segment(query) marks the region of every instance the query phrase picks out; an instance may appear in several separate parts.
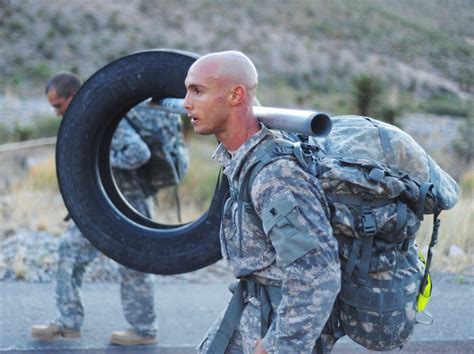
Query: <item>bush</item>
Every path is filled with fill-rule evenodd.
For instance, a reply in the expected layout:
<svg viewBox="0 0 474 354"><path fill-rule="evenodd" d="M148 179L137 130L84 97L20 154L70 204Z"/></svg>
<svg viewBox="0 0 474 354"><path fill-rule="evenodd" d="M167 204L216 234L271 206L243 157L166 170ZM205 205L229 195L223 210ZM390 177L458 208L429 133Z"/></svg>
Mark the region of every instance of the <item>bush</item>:
<svg viewBox="0 0 474 354"><path fill-rule="evenodd" d="M458 157L468 164L472 161L474 161L474 143L473 139L474 133L474 117L468 117L459 127L458 131L458 135L453 143L453 147L455 152Z"/></svg>
<svg viewBox="0 0 474 354"><path fill-rule="evenodd" d="M375 76L367 73L363 73L353 78L352 83L352 91L353 101L357 115L370 116L373 112L378 103L382 88L382 84L380 80Z"/></svg>
<svg viewBox="0 0 474 354"><path fill-rule="evenodd" d="M378 114L376 118L393 125L398 125L396 118L398 116L402 113L401 108L398 107L393 105L387 105L382 107L378 110Z"/></svg>
<svg viewBox="0 0 474 354"><path fill-rule="evenodd" d="M445 96L446 97L435 97L421 104L421 108L424 112L432 114L441 115L446 115L458 117L468 117L469 113L469 106L457 98Z"/></svg>
<svg viewBox="0 0 474 354"><path fill-rule="evenodd" d="M11 137L13 141L23 141L31 139L33 137L34 131L32 127L26 126L21 125L17 123L15 125L11 134Z"/></svg>
<svg viewBox="0 0 474 354"><path fill-rule="evenodd" d="M35 123L33 129L33 138L50 137L56 137L60 126L61 120L55 117L49 117L45 119L35 119Z"/></svg>
<svg viewBox="0 0 474 354"><path fill-rule="evenodd" d="M10 132L6 126L2 124L0 124L0 144L4 144L8 142L10 138Z"/></svg>

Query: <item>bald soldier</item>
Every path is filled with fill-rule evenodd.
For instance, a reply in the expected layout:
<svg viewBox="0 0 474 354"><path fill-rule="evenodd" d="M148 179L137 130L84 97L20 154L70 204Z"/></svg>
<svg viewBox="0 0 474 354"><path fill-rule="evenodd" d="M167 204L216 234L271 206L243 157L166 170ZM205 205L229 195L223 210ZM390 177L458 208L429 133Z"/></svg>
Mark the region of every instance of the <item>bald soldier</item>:
<svg viewBox="0 0 474 354"><path fill-rule="evenodd" d="M212 158L222 165L230 186L230 196L225 203L220 234L222 256L228 261L238 281L232 285L233 296L228 306L211 328L198 348L201 353L294 353L329 352L333 345L331 337L321 334L340 288L340 267L336 243L328 220L329 210L322 188L317 179L304 171L294 157L285 155L266 164L257 174L249 186L250 202L240 206L237 195L249 166L259 158L267 142L284 137L280 132L270 130L256 120L253 110L259 75L250 59L240 52L228 51L203 56L192 65L185 80L187 91L184 103L196 133L204 135L214 134L220 143Z"/></svg>

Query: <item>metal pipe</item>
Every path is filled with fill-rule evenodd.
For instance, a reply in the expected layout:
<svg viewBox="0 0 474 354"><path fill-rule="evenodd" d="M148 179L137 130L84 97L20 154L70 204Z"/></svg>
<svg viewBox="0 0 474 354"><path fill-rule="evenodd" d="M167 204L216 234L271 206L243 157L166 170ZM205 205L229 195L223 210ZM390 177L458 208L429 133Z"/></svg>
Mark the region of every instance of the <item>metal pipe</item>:
<svg viewBox="0 0 474 354"><path fill-rule="evenodd" d="M312 111L291 109L287 109L268 107L254 106L253 110L258 120L271 129L282 130L288 132L296 133L305 135L322 137L328 135L331 129L332 125L330 117L324 113ZM173 113L177 113L183 115L187 115L187 111L183 106L184 99L172 98L166 98L158 101L158 109Z"/></svg>

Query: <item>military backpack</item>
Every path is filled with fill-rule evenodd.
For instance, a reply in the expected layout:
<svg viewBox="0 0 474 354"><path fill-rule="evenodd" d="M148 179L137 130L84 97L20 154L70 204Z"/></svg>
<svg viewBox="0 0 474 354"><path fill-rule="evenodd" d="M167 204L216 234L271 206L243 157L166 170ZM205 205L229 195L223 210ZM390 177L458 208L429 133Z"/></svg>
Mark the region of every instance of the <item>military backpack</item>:
<svg viewBox="0 0 474 354"><path fill-rule="evenodd" d="M332 333L346 334L353 340L371 350L383 351L395 349L405 344L417 323L417 313L423 311L431 292L429 270L432 254L431 250L437 239L440 211L451 208L456 204L458 188L453 179L408 135L396 127L370 118L358 116L332 117L332 132L326 138L312 138L286 134L284 140L273 139L261 145L256 152L260 157L253 166L248 166L247 172L242 181L238 202L241 216L242 205L250 205L250 187L255 177L262 168L276 159L290 155L295 157L305 170L318 177L332 210L331 223L334 235L338 241L342 273L342 286L332 314L325 329ZM434 214L433 232L426 263L417 248L415 238L424 214Z"/></svg>
<svg viewBox="0 0 474 354"><path fill-rule="evenodd" d="M147 195L153 195L158 192L161 188L178 185L185 175L187 171L189 163L189 158L187 149L184 140L181 120L178 114L163 111L161 107L151 101L147 101L136 106L126 114L126 118L132 126L142 138L149 147L151 154L150 161L138 169L138 175L141 180Z"/></svg>

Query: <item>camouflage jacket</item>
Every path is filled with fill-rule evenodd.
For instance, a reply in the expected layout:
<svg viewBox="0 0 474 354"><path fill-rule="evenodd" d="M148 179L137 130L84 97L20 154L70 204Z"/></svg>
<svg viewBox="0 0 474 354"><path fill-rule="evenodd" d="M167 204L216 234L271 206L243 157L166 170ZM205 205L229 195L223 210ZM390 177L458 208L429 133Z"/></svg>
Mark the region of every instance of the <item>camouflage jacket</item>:
<svg viewBox="0 0 474 354"><path fill-rule="evenodd" d="M256 176L253 183L250 187L251 205L243 205L242 234L237 231L237 212L238 204L236 195L240 189L241 177L245 175L246 168L258 157L255 151L266 140L278 137L278 133L269 130L262 125L261 130L244 143L232 157L222 144L217 149L213 157L222 165L230 184L231 197L225 203L220 235L223 256L230 264L236 277L251 277L262 284L281 286L282 298L276 312L276 327L267 333L264 342L267 351L300 352L310 352L325 323L340 285L340 275L337 242L333 237L331 227L328 220L329 210L323 191L317 179L304 171L293 157L285 156L266 165ZM331 294L334 299L324 306L330 308L321 308L320 300L326 290L322 284L331 284L335 289ZM326 274L331 274L331 279L326 279ZM253 212L245 212L252 208Z"/></svg>

